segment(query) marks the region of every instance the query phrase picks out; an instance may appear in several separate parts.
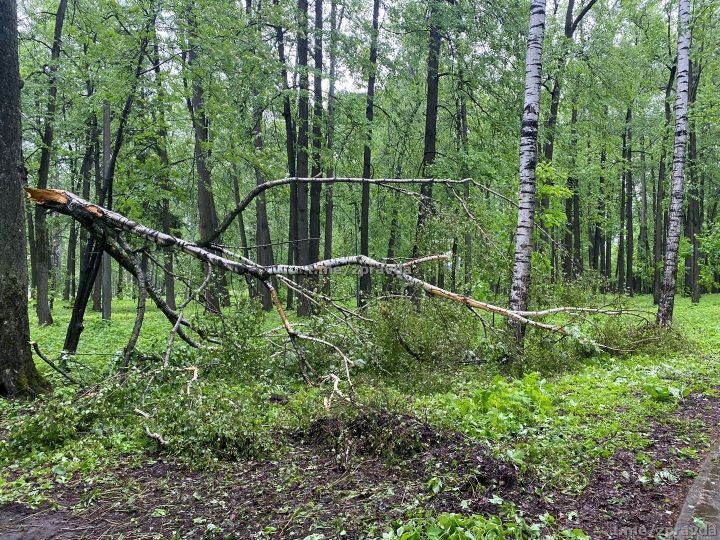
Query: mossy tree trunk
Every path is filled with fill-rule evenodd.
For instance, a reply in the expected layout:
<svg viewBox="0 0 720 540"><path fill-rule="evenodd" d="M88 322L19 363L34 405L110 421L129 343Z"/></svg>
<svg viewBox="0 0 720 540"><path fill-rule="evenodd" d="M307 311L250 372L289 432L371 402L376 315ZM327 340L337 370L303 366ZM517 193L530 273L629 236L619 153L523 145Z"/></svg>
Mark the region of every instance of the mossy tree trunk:
<svg viewBox="0 0 720 540"><path fill-rule="evenodd" d="M34 395L44 389L45 383L35 368L31 354L27 296L28 286L24 206L21 186L25 180L21 152L20 79L18 63L16 4L14 0L0 2L0 64L3 68L0 72L0 189L4 195L0 199L0 243L5 253L0 262L0 396Z"/></svg>

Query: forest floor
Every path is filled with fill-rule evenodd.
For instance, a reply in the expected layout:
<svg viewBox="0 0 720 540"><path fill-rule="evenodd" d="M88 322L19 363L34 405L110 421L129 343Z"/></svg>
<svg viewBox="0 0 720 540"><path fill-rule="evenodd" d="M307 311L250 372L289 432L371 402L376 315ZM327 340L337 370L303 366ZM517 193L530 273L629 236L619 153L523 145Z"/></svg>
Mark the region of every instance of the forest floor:
<svg viewBox="0 0 720 540"><path fill-rule="evenodd" d="M34 403L0 403L0 539L93 538L294 538L318 540L340 538L431 538L465 529L479 535L493 530L494 538L538 538L542 535L571 538L656 538L669 534L708 449L720 434L720 297L707 295L697 307L679 298L675 321L685 337L673 345L620 358L602 355L528 369L524 376L509 376L490 363L462 362L357 374L354 384L365 405L359 410L343 406L327 414L321 404L326 388L308 388L272 373L234 380L232 386L218 390L217 380L195 383L192 415L168 402L189 391L187 372L169 382L166 396L148 393L149 379L141 379L137 392L97 386L81 394L46 372L56 385L53 397ZM135 313L131 302L120 302L109 325L91 314L82 342L86 368L76 367L73 372L98 371L124 343ZM158 313L150 312L141 344L143 351L163 351L168 329ZM68 311L62 308L53 327L32 330L44 351L59 351ZM146 425L170 441L166 448L147 438ZM650 298L634 299L633 307L652 309ZM138 408L152 412L152 423L131 412Z"/></svg>

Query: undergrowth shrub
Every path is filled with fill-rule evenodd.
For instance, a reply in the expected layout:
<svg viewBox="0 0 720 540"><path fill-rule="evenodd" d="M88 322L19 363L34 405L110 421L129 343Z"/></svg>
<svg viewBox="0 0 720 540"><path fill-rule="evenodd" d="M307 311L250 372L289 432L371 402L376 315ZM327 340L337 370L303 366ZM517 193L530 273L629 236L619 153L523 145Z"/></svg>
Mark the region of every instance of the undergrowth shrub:
<svg viewBox="0 0 720 540"><path fill-rule="evenodd" d="M75 438L80 424L84 415L70 400L50 400L44 407L33 414L22 417L15 422L11 422L7 427L10 435L8 440L0 442L0 454L7 454L2 457L10 457L24 454L34 450L50 450L61 447L67 441Z"/></svg>
<svg viewBox="0 0 720 540"><path fill-rule="evenodd" d="M271 378L275 366L268 362L268 345L266 340L261 337L265 317L258 300L241 298L234 301L232 310L224 311L222 317L201 317L193 324L207 332L213 332L221 336L221 343L214 347L207 348L200 354L194 351L186 351L175 355L174 362L180 365L194 362L201 366L205 372L221 377L231 377L236 380L254 381Z"/></svg>
<svg viewBox="0 0 720 540"><path fill-rule="evenodd" d="M194 382L192 369L171 367L144 371L132 368L124 378L115 377L92 389L69 397L65 391L34 404L33 409L5 423L8 434L0 442L0 462L17 460L41 451L62 450L71 455L93 439L110 452L130 452L151 447L171 456L199 465L208 465L219 459L232 460L265 456L278 446L272 435L276 432L278 406L270 402L270 387L263 385L234 385L205 373ZM162 437L168 444L160 446L147 435L146 428Z"/></svg>
<svg viewBox="0 0 720 540"><path fill-rule="evenodd" d="M384 370L402 370L409 363L424 363L436 365L475 360L480 352L483 336L482 322L464 307L452 302L426 298L422 299L419 306L410 299L401 298L376 304L368 310L367 316L374 321L368 324L368 331L372 338L372 345L368 345L367 354L372 360L373 365Z"/></svg>
<svg viewBox="0 0 720 540"><path fill-rule="evenodd" d="M553 401L545 386L545 382L536 372L519 379L506 379L498 376L488 387L475 390L468 396L459 396L453 393L438 394L417 400L417 407L425 411L430 419L448 428L461 431L472 437L499 441L527 433L529 429L543 424L554 411Z"/></svg>
<svg viewBox="0 0 720 540"><path fill-rule="evenodd" d="M268 455L276 444L272 434L274 411L261 388L230 386L215 380L204 380L191 384L190 391L168 392L155 399L152 405L152 419L148 421L153 432L160 432L168 444L160 450L202 465L208 465L217 460L235 460L243 458L256 458Z"/></svg>

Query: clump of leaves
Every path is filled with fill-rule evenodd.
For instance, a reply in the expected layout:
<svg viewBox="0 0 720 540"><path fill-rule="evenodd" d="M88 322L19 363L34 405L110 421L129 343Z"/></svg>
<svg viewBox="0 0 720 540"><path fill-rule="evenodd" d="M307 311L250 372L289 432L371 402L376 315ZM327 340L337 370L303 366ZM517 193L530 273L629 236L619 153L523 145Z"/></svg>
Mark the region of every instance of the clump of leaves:
<svg viewBox="0 0 720 540"><path fill-rule="evenodd" d="M373 321L370 325L369 332L372 337L372 345L368 345L367 356L372 359L373 365L389 371L401 371L414 363L430 363L437 365L460 362L470 357L475 358L483 336L482 323L462 306L449 302L426 298L418 303L406 298L377 304L368 310L367 316Z"/></svg>
<svg viewBox="0 0 720 540"><path fill-rule="evenodd" d="M477 539L496 539L531 540L543 538L569 538L584 540L590 538L580 529L558 530L553 517L547 514L540 516L538 523L528 522L524 516L510 504L502 503L500 514L495 516L473 515L464 515L453 513L446 513L416 517L403 522L395 522L382 536L382 540L413 540L436 539L458 540Z"/></svg>
<svg viewBox="0 0 720 540"><path fill-rule="evenodd" d="M554 409L551 397L545 387L545 381L536 373L526 375L521 379L510 380L502 377L496 377L490 386L476 390L469 396L464 397L453 394L442 394L419 400L417 406L427 410L431 418L460 430L471 436L493 440L502 440L512 436L525 434L529 428L542 424Z"/></svg>
<svg viewBox="0 0 720 540"><path fill-rule="evenodd" d="M186 373L162 387L161 391L156 391L143 410L151 416L146 422L149 430L162 436L166 444L161 444L159 450L200 465L209 465L218 460L237 460L243 458L255 458L267 455L276 444L272 435L277 408L270 403L267 388L260 386L230 385L220 380L210 378L192 381L192 373Z"/></svg>

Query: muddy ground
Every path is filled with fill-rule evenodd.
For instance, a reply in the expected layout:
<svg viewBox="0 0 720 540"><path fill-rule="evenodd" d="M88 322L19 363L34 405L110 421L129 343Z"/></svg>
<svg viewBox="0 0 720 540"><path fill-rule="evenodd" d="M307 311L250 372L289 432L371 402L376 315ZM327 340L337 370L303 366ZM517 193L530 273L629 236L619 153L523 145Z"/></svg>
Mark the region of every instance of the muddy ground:
<svg viewBox="0 0 720 540"><path fill-rule="evenodd" d="M210 471L199 471L154 455L140 465L117 468L91 478L76 477L55 488L52 497L56 503L35 510L17 503L0 507L0 540L17 540L125 538L252 538L303 539L314 532L328 538L359 538L374 529L380 537L385 525L416 507L458 512L493 512L498 508L488 501L494 494L516 503L531 518L548 511L565 526L581 528L593 538L655 538L671 530L692 481L691 471L698 471L702 460L676 452L688 445L694 420L707 426L708 441L717 439L720 422L720 399L706 396L689 396L672 416L649 426L647 436L652 442L641 461L635 453L622 451L598 464L586 489L578 497L544 490L540 499L538 485L529 475L518 476L513 466L493 458L488 448L454 433L439 432L411 417L377 413L361 416L345 425L336 420L319 421L308 432L287 437L288 450L273 460L224 463Z"/></svg>

